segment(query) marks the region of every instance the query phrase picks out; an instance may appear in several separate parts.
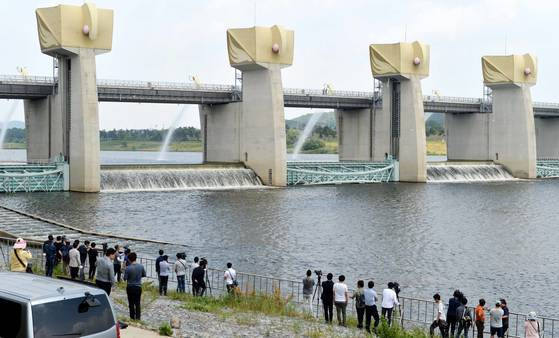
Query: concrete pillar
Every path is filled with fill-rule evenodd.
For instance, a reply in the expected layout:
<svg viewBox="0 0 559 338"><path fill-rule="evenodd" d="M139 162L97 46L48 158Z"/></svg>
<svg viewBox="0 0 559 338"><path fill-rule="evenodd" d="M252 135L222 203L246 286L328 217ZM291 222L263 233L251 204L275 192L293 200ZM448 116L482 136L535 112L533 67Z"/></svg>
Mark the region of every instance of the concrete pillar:
<svg viewBox="0 0 559 338"><path fill-rule="evenodd" d="M388 155L391 154L391 116L392 106L391 81L388 79L382 82L382 108L378 109L373 109L372 134L372 161L384 161Z"/></svg>
<svg viewBox="0 0 559 338"><path fill-rule="evenodd" d="M203 162L231 162L236 163L241 162L240 141L241 126L240 125L241 119L242 103L229 103L231 104L213 105L199 105L200 120L203 149Z"/></svg>
<svg viewBox="0 0 559 338"><path fill-rule="evenodd" d="M82 48L78 50L77 55L70 56L71 64L69 93L70 91L70 121L69 140L70 190L85 192L98 192L100 188L100 150L99 127L98 100L96 80L96 73L95 54L94 50Z"/></svg>
<svg viewBox="0 0 559 338"><path fill-rule="evenodd" d="M559 159L559 118L537 118L536 116L535 121L536 137L537 155L537 159Z"/></svg>
<svg viewBox="0 0 559 338"><path fill-rule="evenodd" d="M445 116L445 131L447 146L447 157L448 161L492 161L492 152L490 146L491 114L453 114L447 113Z"/></svg>
<svg viewBox="0 0 559 338"><path fill-rule="evenodd" d="M514 177L521 178L536 178L536 144L535 127L531 95L529 87L523 84L518 86L500 86L492 88L493 90L492 123L491 121L492 129L491 136L493 159L496 163L504 165L511 173Z"/></svg>
<svg viewBox="0 0 559 338"><path fill-rule="evenodd" d="M51 106L51 98L50 96L44 99L32 100L24 100L24 108L27 144L27 162L49 162L51 158L50 139L50 130L49 126L50 122Z"/></svg>
<svg viewBox="0 0 559 338"><path fill-rule="evenodd" d="M338 152L340 160L367 161L371 161L372 133L372 117L373 113L371 109L337 109L335 112L337 121L338 141Z"/></svg>

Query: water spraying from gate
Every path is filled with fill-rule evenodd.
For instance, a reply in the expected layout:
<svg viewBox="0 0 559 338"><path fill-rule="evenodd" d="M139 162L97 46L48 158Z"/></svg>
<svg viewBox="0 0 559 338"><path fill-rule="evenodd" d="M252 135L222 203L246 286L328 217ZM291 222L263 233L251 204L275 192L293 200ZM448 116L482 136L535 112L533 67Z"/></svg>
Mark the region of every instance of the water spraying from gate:
<svg viewBox="0 0 559 338"><path fill-rule="evenodd" d="M293 159L296 160L305 142L312 134L312 132L317 122L319 121L323 114L323 112L313 113L312 115L305 126L303 132L298 138L293 151Z"/></svg>
<svg viewBox="0 0 559 338"><path fill-rule="evenodd" d="M162 161L166 160L166 155L168 151L169 145L172 139L175 130L182 119L186 111L187 106L186 105L182 105L182 106L183 107L179 106L179 111L166 134L164 142L160 150L159 155L157 159L158 161Z"/></svg>
<svg viewBox="0 0 559 338"><path fill-rule="evenodd" d="M8 128L9 128L9 123L11 120L15 112L18 105L19 101L14 101L11 106L9 110L2 123L2 128L0 132L0 149L3 149L3 147Z"/></svg>

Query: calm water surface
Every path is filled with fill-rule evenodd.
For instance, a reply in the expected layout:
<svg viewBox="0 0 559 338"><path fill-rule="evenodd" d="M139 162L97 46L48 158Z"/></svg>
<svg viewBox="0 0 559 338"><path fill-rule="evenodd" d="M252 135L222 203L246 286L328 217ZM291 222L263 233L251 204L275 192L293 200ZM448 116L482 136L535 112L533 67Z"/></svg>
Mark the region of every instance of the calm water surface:
<svg viewBox="0 0 559 338"><path fill-rule="evenodd" d="M400 282L406 295L429 299L435 291L449 297L454 288L462 288L471 303L482 297L491 302L501 297L507 298L512 311L527 312L532 310L555 317L559 300L559 257L557 246L559 242L557 197L559 193L559 181L547 180L476 184L392 184L348 185L224 191L187 191L84 194L74 193L46 193L0 195L0 204L35 213L82 228L182 242L188 247L187 252L190 258L196 255L209 257L211 267L219 267L232 260L238 270L288 278L300 278L308 268L346 275L352 287L358 278L373 278L378 284L393 281Z"/></svg>

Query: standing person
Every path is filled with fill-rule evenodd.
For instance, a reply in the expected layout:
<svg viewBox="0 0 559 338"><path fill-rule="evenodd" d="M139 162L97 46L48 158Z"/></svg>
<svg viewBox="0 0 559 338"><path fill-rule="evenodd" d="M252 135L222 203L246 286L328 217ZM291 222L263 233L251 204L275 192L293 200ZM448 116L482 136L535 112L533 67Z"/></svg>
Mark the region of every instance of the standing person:
<svg viewBox="0 0 559 338"><path fill-rule="evenodd" d="M224 279L226 283L227 292L229 293L233 293L237 285L236 275L236 271L232 268L232 263L228 262L227 265L227 270L225 270L224 275Z"/></svg>
<svg viewBox="0 0 559 338"><path fill-rule="evenodd" d="M168 280L170 273L170 265L168 262L168 257L167 255L163 255L161 260L159 264L159 291L160 295L167 295L167 290Z"/></svg>
<svg viewBox="0 0 559 338"><path fill-rule="evenodd" d="M130 265L131 263L128 256L132 253L131 249L127 247L125 247L124 253L124 257L123 262L124 260L124 269Z"/></svg>
<svg viewBox="0 0 559 338"><path fill-rule="evenodd" d="M205 273L206 261L204 260L200 262L200 265L193 270L191 278L192 278L192 282L193 292L194 296L202 296L205 292L206 287L205 278Z"/></svg>
<svg viewBox="0 0 559 338"><path fill-rule="evenodd" d="M121 280L122 266L122 262L120 258L121 247L117 244L114 248L115 252L115 259L113 260L113 264L114 272L117 281L120 282Z"/></svg>
<svg viewBox="0 0 559 338"><path fill-rule="evenodd" d="M130 264L125 268L124 275L124 280L127 281L127 285L126 289L129 306L130 318L133 320L141 320L141 296L142 290L141 281L143 277L146 277L146 272L142 264L136 262L137 256L135 252L129 252L128 257Z"/></svg>
<svg viewBox="0 0 559 338"><path fill-rule="evenodd" d="M464 297L462 297L460 306L457 309L457 313L456 315L458 319L458 328L456 332L455 338L460 338L461 333L464 332L464 337L467 338L468 336L469 329L471 325L472 321L472 317L470 309L468 309L467 304L467 299Z"/></svg>
<svg viewBox="0 0 559 338"><path fill-rule="evenodd" d="M502 325L503 323L502 330L502 335L503 337L506 336L509 326L509 309L507 305L507 303L505 299L500 299L501 307L501 308L504 312L504 314L502 318Z"/></svg>
<svg viewBox="0 0 559 338"><path fill-rule="evenodd" d="M160 249L158 253L159 253L159 255L156 259L155 264L156 272L159 282L160 270L160 263L162 260L164 255L164 251Z"/></svg>
<svg viewBox="0 0 559 338"><path fill-rule="evenodd" d="M477 338L483 338L484 332L485 315L485 311L484 307L486 303L485 299L480 299L478 305L475 309L475 322L477 333Z"/></svg>
<svg viewBox="0 0 559 338"><path fill-rule="evenodd" d="M80 267L80 252L78 251L78 247L79 243L77 240L75 243L74 241L72 248L69 253L69 258L70 276L72 280L76 279L78 276L79 271Z"/></svg>
<svg viewBox="0 0 559 338"><path fill-rule="evenodd" d="M449 299L447 313L446 318L447 316L447 323L450 329L450 337L454 337L455 333L456 325L458 321L457 314L457 310L461 303L461 299L463 295L459 290L455 290L451 299Z"/></svg>
<svg viewBox="0 0 559 338"><path fill-rule="evenodd" d="M447 338L448 336L446 317L444 309L444 304L442 303L440 295L437 292L433 297L435 304L435 310L436 312L434 320L430 327L430 336L433 337L434 335L434 330L438 327L442 337Z"/></svg>
<svg viewBox="0 0 559 338"><path fill-rule="evenodd" d="M331 324L333 319L333 315L334 291L333 292L334 282L332 281L333 277L333 274L328 272L327 276L327 280L322 282L322 293L321 297L323 306L325 321L327 324Z"/></svg>
<svg viewBox="0 0 559 338"><path fill-rule="evenodd" d="M394 290L394 283L389 282L386 289L383 290L382 299L382 318L386 317L389 327L392 323L392 317L393 311L395 306L399 306L398 296Z"/></svg>
<svg viewBox="0 0 559 338"><path fill-rule="evenodd" d="M302 279L303 287L303 299L305 304L308 308L308 310L311 315L313 314L312 307L312 296L314 288L315 282L313 278L312 279L312 274L311 270L307 270L306 275L306 277Z"/></svg>
<svg viewBox="0 0 559 338"><path fill-rule="evenodd" d="M56 248L54 244L54 239L53 235L48 235L48 240L44 242L43 247L43 254L45 257L45 275L49 277L52 277L56 256Z"/></svg>
<svg viewBox="0 0 559 338"><path fill-rule="evenodd" d="M528 338L540 338L540 325L537 319L537 315L536 312L532 311L528 313L527 319L524 324L525 332L525 337Z"/></svg>
<svg viewBox="0 0 559 338"><path fill-rule="evenodd" d="M495 305L495 308L491 309L489 314L490 318L490 332L491 338L494 338L495 334L497 337L502 338L503 336L503 325L502 318L504 314L503 308L502 310L501 308L501 304L499 300Z"/></svg>
<svg viewBox="0 0 559 338"><path fill-rule="evenodd" d="M334 302L336 309L338 324L345 327L346 326L346 310L348 302L348 286L344 283L345 279L345 275L340 275L338 278L338 282L334 284L333 290Z"/></svg>
<svg viewBox="0 0 559 338"><path fill-rule="evenodd" d="M63 265L63 270L64 274L69 275L69 251L71 250L72 246L70 243L69 239L65 239L64 243L61 248L62 259Z"/></svg>
<svg viewBox="0 0 559 338"><path fill-rule="evenodd" d="M117 251L113 248L108 248L105 253L105 257L99 258L96 262L96 280L95 282L97 286L105 291L109 296L115 281L114 266L113 260L114 262Z"/></svg>
<svg viewBox="0 0 559 338"><path fill-rule="evenodd" d="M374 329L375 333L379 323L379 315L376 304L377 299L378 299L376 291L374 289L374 281L368 281L368 288L364 290L365 302L365 315L366 321L365 326L367 333L371 333L370 327L371 325L371 317L375 318L374 319Z"/></svg>
<svg viewBox="0 0 559 338"><path fill-rule="evenodd" d="M92 242L90 246L90 248L88 252L89 274L89 280L93 280L96 270L96 263L98 255L98 251L96 248L96 243Z"/></svg>
<svg viewBox="0 0 559 338"><path fill-rule="evenodd" d="M10 258L10 271L15 272L28 272L29 262L32 258L32 254L26 249L26 241L21 238L17 238L15 244L14 242L13 250L12 254Z"/></svg>
<svg viewBox="0 0 559 338"><path fill-rule="evenodd" d="M197 257L194 257L193 262L191 265L191 268L193 272L199 265L199 257L195 256ZM192 293L195 297L196 295L194 286L194 282L192 281L191 280L192 284Z"/></svg>
<svg viewBox="0 0 559 338"><path fill-rule="evenodd" d="M89 244L91 243L87 240L85 241L80 246L79 244L78 250L80 254L80 264L81 262L79 276L82 281L85 279L85 271L84 273L86 263L88 256Z"/></svg>
<svg viewBox="0 0 559 338"><path fill-rule="evenodd" d="M63 241L62 236L57 236L55 241L54 243L56 251L55 260L54 266L55 264L55 266L59 264L62 259L61 248L63 244Z"/></svg>
<svg viewBox="0 0 559 338"><path fill-rule="evenodd" d="M174 265L174 271L177 277L177 292L182 293L186 292L185 291L185 280L187 269L187 263L183 256L185 254L177 253L176 256L177 259Z"/></svg>
<svg viewBox="0 0 559 338"><path fill-rule="evenodd" d="M364 285L364 281L360 279L357 283L357 288L354 292L352 296L352 299L354 299L358 321L357 329L362 329L363 327L363 319L365 311L365 304Z"/></svg>

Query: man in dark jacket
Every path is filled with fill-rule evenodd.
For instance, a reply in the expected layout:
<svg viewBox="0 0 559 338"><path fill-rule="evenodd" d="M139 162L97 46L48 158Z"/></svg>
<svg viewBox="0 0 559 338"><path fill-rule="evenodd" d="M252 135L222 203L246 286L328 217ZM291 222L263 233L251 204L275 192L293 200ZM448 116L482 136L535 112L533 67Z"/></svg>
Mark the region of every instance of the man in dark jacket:
<svg viewBox="0 0 559 338"><path fill-rule="evenodd" d="M447 312L447 326L448 324L447 330L450 329L450 336L454 338L456 326L458 322L457 314L457 310L461 303L461 299L463 298L463 294L459 290L455 290L453 294L453 298L450 299Z"/></svg>
<svg viewBox="0 0 559 338"><path fill-rule="evenodd" d="M48 235L48 240L44 242L43 247L43 253L45 256L45 275L49 277L52 277L54 265L55 265L56 253L56 248L54 244L54 238L52 235Z"/></svg>
<svg viewBox="0 0 559 338"><path fill-rule="evenodd" d="M325 321L328 325L332 323L333 315L333 292L334 282L332 281L333 277L332 273L327 273L327 280L322 282L322 293L321 297L323 304L324 313Z"/></svg>
<svg viewBox="0 0 559 338"><path fill-rule="evenodd" d="M194 269L192 273L192 281L193 289L195 292L195 296L203 296L205 292L206 288L205 277L205 270L207 265L207 261L204 259L202 259L199 266Z"/></svg>
<svg viewBox="0 0 559 338"><path fill-rule="evenodd" d="M160 273L160 262L163 260L164 252L163 250L159 250L159 257L156 259L155 264L156 271L158 279L159 281Z"/></svg>

